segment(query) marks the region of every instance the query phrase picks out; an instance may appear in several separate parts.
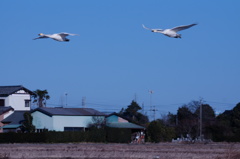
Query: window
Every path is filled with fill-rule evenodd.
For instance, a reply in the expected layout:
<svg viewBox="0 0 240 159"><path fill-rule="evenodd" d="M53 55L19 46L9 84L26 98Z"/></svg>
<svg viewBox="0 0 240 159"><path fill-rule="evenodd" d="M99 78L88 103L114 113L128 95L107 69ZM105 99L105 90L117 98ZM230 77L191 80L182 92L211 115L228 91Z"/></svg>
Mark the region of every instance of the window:
<svg viewBox="0 0 240 159"><path fill-rule="evenodd" d="M31 100L25 100L25 107L30 107L30 104Z"/></svg>
<svg viewBox="0 0 240 159"><path fill-rule="evenodd" d="M5 100L4 99L0 99L0 106L5 106Z"/></svg>
<svg viewBox="0 0 240 159"><path fill-rule="evenodd" d="M84 131L84 127L64 127L64 131Z"/></svg>

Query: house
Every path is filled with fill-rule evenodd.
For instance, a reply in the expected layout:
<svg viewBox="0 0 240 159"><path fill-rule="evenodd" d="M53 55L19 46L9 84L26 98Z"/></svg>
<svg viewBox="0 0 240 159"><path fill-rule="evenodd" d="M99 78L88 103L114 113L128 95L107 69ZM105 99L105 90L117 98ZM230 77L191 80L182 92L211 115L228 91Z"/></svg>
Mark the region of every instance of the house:
<svg viewBox="0 0 240 159"><path fill-rule="evenodd" d="M24 118L24 113L26 112L30 112L28 111L14 111L14 113L13 113L6 118L1 121L4 125L2 128L3 128L3 132L17 132L18 130L20 131L21 129L22 123L25 119Z"/></svg>
<svg viewBox="0 0 240 159"><path fill-rule="evenodd" d="M114 128L127 128L132 130L132 132L140 131L145 129L145 127L129 122L129 120L123 117L116 113L111 113L113 114L108 114L110 115L106 116L106 126Z"/></svg>
<svg viewBox="0 0 240 159"><path fill-rule="evenodd" d="M33 124L36 128L37 132L40 132L46 129L50 131L85 131L89 126L89 125L93 123L93 119L94 117L105 118L105 114L91 108L52 108L43 107L35 109L31 113L31 114L33 118Z"/></svg>
<svg viewBox="0 0 240 159"><path fill-rule="evenodd" d="M4 107L0 106L0 121L4 120L6 118L13 113L14 109L10 106L8 106ZM0 132L3 132L2 126L6 125L1 122L0 123Z"/></svg>
<svg viewBox="0 0 240 159"><path fill-rule="evenodd" d="M15 111L18 110L25 110L29 111L31 108L30 109L31 101L31 95L35 94L31 91L20 85L15 85L17 86L0 86L0 107L2 107L11 106Z"/></svg>
<svg viewBox="0 0 240 159"><path fill-rule="evenodd" d="M23 113L23 112L30 111L31 107L30 108L31 102L31 95L35 94L21 85L16 85L14 86L0 86L0 132L4 132L8 130L15 131L20 126L16 126L21 122L19 117L19 111ZM4 131L5 127L7 129ZM18 120L19 118L19 121L16 120Z"/></svg>

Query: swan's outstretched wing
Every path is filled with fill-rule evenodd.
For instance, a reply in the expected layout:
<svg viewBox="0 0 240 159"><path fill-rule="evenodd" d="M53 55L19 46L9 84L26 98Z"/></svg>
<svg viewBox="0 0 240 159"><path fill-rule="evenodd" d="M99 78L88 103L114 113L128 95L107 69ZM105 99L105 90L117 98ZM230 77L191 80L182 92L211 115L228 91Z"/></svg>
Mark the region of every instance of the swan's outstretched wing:
<svg viewBox="0 0 240 159"><path fill-rule="evenodd" d="M186 25L175 27L170 30L172 30L176 32L187 29L198 24L195 23L194 24Z"/></svg>
<svg viewBox="0 0 240 159"><path fill-rule="evenodd" d="M39 37L33 39L33 40L45 38L50 38L46 36L41 36Z"/></svg>
<svg viewBox="0 0 240 159"><path fill-rule="evenodd" d="M74 34L62 32L63 33L59 33L60 36L63 37L70 36L68 35L75 36L79 34Z"/></svg>

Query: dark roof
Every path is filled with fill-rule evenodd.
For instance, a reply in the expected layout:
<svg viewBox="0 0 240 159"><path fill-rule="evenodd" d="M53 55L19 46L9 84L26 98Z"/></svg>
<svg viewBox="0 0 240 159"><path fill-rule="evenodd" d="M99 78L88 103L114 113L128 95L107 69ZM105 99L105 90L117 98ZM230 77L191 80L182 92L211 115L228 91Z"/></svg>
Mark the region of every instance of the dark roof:
<svg viewBox="0 0 240 159"><path fill-rule="evenodd" d="M114 115L121 117L120 116L118 113L114 112L107 114L106 118L107 117Z"/></svg>
<svg viewBox="0 0 240 159"><path fill-rule="evenodd" d="M101 112L107 115L105 116L108 116L117 112L113 112L103 111Z"/></svg>
<svg viewBox="0 0 240 159"><path fill-rule="evenodd" d="M38 108L33 110L32 113L36 111L42 112L43 113L49 116L55 116L53 115L61 116L59 115L64 116L105 116L105 114L98 111L94 109L90 108L54 108L44 107L42 108Z"/></svg>
<svg viewBox="0 0 240 159"><path fill-rule="evenodd" d="M14 111L12 114L0 122L4 123L17 124L21 124L22 121L26 119L24 119L24 113L26 112L30 112L28 111Z"/></svg>
<svg viewBox="0 0 240 159"><path fill-rule="evenodd" d="M138 129L145 129L145 127L132 123L128 122L124 123L114 122L110 123L112 122L105 124L109 127L116 128L123 128Z"/></svg>
<svg viewBox="0 0 240 159"><path fill-rule="evenodd" d="M15 110L10 106L0 106L0 115L1 115L11 110Z"/></svg>
<svg viewBox="0 0 240 159"><path fill-rule="evenodd" d="M21 85L17 85L13 86L0 86L0 96L4 97L2 96L8 96L15 93L16 92L20 90L24 90L30 94L32 95L35 94L31 91L27 89Z"/></svg>

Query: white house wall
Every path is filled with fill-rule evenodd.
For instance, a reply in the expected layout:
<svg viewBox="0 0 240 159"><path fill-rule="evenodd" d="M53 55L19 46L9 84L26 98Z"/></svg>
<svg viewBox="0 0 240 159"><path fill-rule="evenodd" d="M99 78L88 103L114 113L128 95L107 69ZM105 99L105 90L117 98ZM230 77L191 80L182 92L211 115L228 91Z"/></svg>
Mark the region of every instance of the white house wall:
<svg viewBox="0 0 240 159"><path fill-rule="evenodd" d="M40 112L36 111L37 112L34 112L31 114L33 118L32 124L33 122L33 124L36 128L37 129L45 129L45 128L49 130L54 130L53 127L53 118L44 114Z"/></svg>
<svg viewBox="0 0 240 159"><path fill-rule="evenodd" d="M11 110L6 113L4 115L3 119L4 119L11 115L11 114L15 111Z"/></svg>
<svg viewBox="0 0 240 159"><path fill-rule="evenodd" d="M31 100L30 95L28 94L11 94L13 95L9 95L5 100L5 106L9 106L13 107L15 111L18 110L30 110L30 107L25 107L25 100Z"/></svg>

